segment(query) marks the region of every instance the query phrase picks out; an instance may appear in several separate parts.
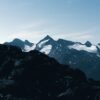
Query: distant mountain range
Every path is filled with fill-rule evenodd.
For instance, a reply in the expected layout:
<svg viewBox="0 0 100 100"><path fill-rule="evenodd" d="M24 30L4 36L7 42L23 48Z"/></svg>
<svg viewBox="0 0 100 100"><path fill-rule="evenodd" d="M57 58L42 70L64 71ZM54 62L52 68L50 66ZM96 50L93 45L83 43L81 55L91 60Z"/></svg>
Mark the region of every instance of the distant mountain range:
<svg viewBox="0 0 100 100"><path fill-rule="evenodd" d="M60 64L53 58L51 58L44 54L36 50L33 50L29 52L21 52L23 51L19 48L15 46L7 45L2 44L1 46L0 44L0 100L99 100L100 96L100 82L92 79L88 79L84 73L78 69L74 69L69 67L68 65L64 65Z"/></svg>
<svg viewBox="0 0 100 100"><path fill-rule="evenodd" d="M29 51L35 49L33 50L37 50L47 55L56 59L59 63L69 65L74 68L78 68L85 72L88 77L91 78L97 79L100 80L100 44L98 43L97 45L93 45L92 43L88 41L84 44L80 43L82 42L77 42L69 41L62 39L58 39L56 42L54 39L47 35L46 37L41 40L36 44L30 43L30 42L26 40L27 41L21 41L20 39L16 39L11 42L7 43L4 44L11 45L12 45L20 47L22 50L23 51Z"/></svg>
<svg viewBox="0 0 100 100"><path fill-rule="evenodd" d="M32 43L27 40L23 41L17 38L15 39L14 40L10 42L6 42L3 44L9 45L16 46L22 49L22 51L28 52L29 51L34 49L34 43Z"/></svg>

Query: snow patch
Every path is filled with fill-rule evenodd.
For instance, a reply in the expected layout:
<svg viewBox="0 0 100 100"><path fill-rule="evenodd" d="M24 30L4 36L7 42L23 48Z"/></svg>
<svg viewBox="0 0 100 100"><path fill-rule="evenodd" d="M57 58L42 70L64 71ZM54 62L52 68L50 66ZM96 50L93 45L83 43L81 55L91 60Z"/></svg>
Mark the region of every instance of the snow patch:
<svg viewBox="0 0 100 100"><path fill-rule="evenodd" d="M52 48L52 46L50 45L46 45L48 46L44 46L43 49L42 49L39 51L48 55L50 52Z"/></svg>
<svg viewBox="0 0 100 100"><path fill-rule="evenodd" d="M88 47L85 45L75 44L67 47L69 47L69 49L75 49L79 51L83 50L89 52L93 53L97 53L97 49L95 45L90 46L92 47Z"/></svg>
<svg viewBox="0 0 100 100"><path fill-rule="evenodd" d="M38 44L39 47L41 48L42 45L49 41L49 39L44 41L43 41Z"/></svg>
<svg viewBox="0 0 100 100"><path fill-rule="evenodd" d="M25 52L28 52L35 49L36 45L35 44L31 47L27 45L26 44L24 48Z"/></svg>

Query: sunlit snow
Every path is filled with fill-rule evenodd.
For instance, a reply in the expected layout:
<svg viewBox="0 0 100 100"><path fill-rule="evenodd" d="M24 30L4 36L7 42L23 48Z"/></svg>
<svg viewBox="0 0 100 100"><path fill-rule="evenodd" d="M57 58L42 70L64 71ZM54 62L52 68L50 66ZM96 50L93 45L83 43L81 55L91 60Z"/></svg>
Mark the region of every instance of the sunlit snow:
<svg viewBox="0 0 100 100"><path fill-rule="evenodd" d="M46 45L48 46L44 46L44 48L39 51L46 54L49 54L52 48L52 46L50 45Z"/></svg>
<svg viewBox="0 0 100 100"><path fill-rule="evenodd" d="M38 44L39 48L40 47L44 44L49 41L49 39L44 41L43 41Z"/></svg>
<svg viewBox="0 0 100 100"><path fill-rule="evenodd" d="M28 52L35 49L36 45L35 44L31 47L27 45L26 44L24 48L25 52Z"/></svg>
<svg viewBox="0 0 100 100"><path fill-rule="evenodd" d="M93 53L97 53L97 49L95 45L90 46L92 47L88 47L85 45L76 44L69 46L69 49L75 49L79 51L82 50Z"/></svg>

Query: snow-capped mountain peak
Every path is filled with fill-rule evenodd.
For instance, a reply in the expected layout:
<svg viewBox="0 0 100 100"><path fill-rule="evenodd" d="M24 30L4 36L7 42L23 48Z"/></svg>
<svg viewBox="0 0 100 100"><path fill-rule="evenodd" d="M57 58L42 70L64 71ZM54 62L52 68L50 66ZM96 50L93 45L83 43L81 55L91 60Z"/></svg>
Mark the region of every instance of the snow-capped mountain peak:
<svg viewBox="0 0 100 100"><path fill-rule="evenodd" d="M34 44L30 42L27 40L23 41L17 38L15 39L14 40L10 42L6 42L3 44L9 45L16 46L22 49L22 51L26 51L24 52L34 49L33 48ZM31 49L31 48L32 48L33 49Z"/></svg>
<svg viewBox="0 0 100 100"><path fill-rule="evenodd" d="M53 38L48 35L43 39L41 40L48 40L46 39L53 40Z"/></svg>
<svg viewBox="0 0 100 100"><path fill-rule="evenodd" d="M88 47L91 47L92 45L92 43L88 41L84 44Z"/></svg>
<svg viewBox="0 0 100 100"><path fill-rule="evenodd" d="M38 50L43 53L48 54L49 54L55 42L48 34L46 37L41 40L36 44L36 48L34 49Z"/></svg>
<svg viewBox="0 0 100 100"><path fill-rule="evenodd" d="M29 52L30 50L34 50L34 49L39 51L47 55L56 59L59 63L64 64L71 65L73 67L78 68L85 72L86 73L88 77L97 78L95 79L100 79L100 77L98 75L100 72L100 67L99 69L100 63L100 44L96 45L93 45L92 43L88 41L84 44L83 44L79 42L75 42L62 39L58 39L56 42L54 39L47 35L46 37L39 41L36 45L32 43L27 40L23 41L19 39L15 39L11 42L7 43L4 44L17 46L19 47L25 52ZM80 66L82 67L79 67Z"/></svg>
<svg viewBox="0 0 100 100"><path fill-rule="evenodd" d="M43 41L42 41L38 43L38 45L40 48L44 45L46 45L44 44L50 40L48 39Z"/></svg>

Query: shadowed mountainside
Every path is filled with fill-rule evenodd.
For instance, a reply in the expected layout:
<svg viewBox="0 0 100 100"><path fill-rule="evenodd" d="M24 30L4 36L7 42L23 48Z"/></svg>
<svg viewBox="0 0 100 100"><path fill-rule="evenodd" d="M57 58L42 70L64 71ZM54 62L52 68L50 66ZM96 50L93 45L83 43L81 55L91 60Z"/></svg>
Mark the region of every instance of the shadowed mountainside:
<svg viewBox="0 0 100 100"><path fill-rule="evenodd" d="M83 44L80 42L75 42L62 39L59 39L56 41L51 37L48 35L45 37L36 44L34 44L30 42L27 40L23 41L19 39L15 39L11 42L8 42L4 44L10 45L17 46L21 48L23 52L28 52L35 49L35 50L39 50L38 51L43 53L49 56L49 57L53 57L55 59L60 63L62 64L69 65L74 68L77 68L81 70L86 74L88 78L93 78L97 80L100 80L100 66L99 68L100 64L100 46L99 44L95 45L88 41L87 42Z"/></svg>
<svg viewBox="0 0 100 100"><path fill-rule="evenodd" d="M0 45L0 100L99 100L100 86L100 82L92 80L93 79L87 79L84 73L81 71L77 69L73 69L66 65L62 65L58 63L55 59L49 57L35 50L34 51L26 52L22 52L21 49L14 46L2 45Z"/></svg>

